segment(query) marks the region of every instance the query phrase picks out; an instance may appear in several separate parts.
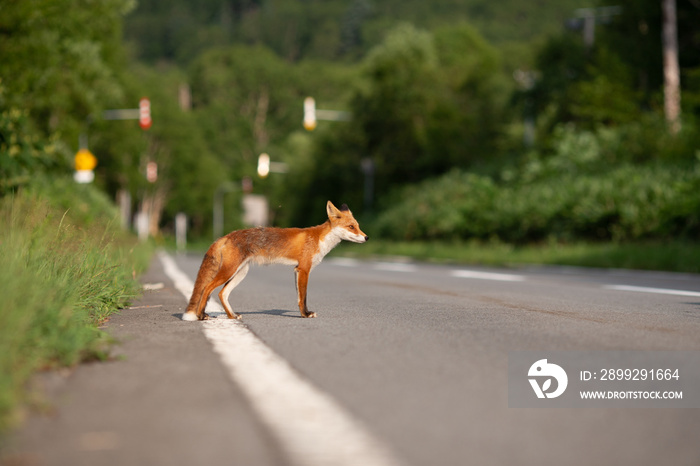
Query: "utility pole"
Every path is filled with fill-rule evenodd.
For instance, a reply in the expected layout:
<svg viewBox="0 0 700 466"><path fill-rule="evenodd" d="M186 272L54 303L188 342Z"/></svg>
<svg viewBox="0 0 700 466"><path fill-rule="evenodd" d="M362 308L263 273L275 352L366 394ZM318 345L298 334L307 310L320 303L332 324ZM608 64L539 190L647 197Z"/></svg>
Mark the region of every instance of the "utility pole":
<svg viewBox="0 0 700 466"><path fill-rule="evenodd" d="M213 201L213 236L215 240L222 236L224 231L224 209L223 202L224 194L238 189L234 183L228 181L219 185L214 194Z"/></svg>
<svg viewBox="0 0 700 466"><path fill-rule="evenodd" d="M680 75L678 57L678 47L676 5L676 0L662 0L663 20L663 29L662 33L663 43L664 90L664 107L666 119L671 133L675 134L679 132L681 127L680 116L681 109L680 104L681 95L680 92Z"/></svg>
<svg viewBox="0 0 700 466"><path fill-rule="evenodd" d="M595 27L598 22L609 22L613 16L619 15L622 11L622 6L606 6L594 8L582 8L575 10L574 14L576 19L584 21L582 23L584 44L588 50L594 45L595 39Z"/></svg>

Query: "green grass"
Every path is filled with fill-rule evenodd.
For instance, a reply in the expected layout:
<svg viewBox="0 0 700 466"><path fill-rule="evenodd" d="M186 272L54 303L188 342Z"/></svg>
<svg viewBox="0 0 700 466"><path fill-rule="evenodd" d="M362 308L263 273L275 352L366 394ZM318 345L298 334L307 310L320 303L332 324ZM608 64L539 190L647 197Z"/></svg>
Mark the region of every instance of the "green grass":
<svg viewBox="0 0 700 466"><path fill-rule="evenodd" d="M599 243L549 244L518 246L502 243L465 242L461 243L437 242L406 242L382 240L371 240L364 245L342 244L330 254L338 256L354 257L391 256L402 256L424 261L475 264L498 266L515 266L525 264L543 264L591 267L673 271L677 272L700 273L700 243L692 243L679 241L623 244L609 243Z"/></svg>
<svg viewBox="0 0 700 466"><path fill-rule="evenodd" d="M42 187L43 195L26 192L0 199L0 295L2 299L0 306L0 433L15 423L19 406L27 401L25 393L27 380L38 370L75 365L81 361L105 358L111 341L98 327L111 314L127 304L140 290L134 277L148 265L151 247L137 244L131 236L119 231L112 206L91 188L64 186L57 183L55 187L60 193L47 197L47 187ZM70 203L71 209L66 210L58 205ZM86 214L92 210L93 219L87 219Z"/></svg>

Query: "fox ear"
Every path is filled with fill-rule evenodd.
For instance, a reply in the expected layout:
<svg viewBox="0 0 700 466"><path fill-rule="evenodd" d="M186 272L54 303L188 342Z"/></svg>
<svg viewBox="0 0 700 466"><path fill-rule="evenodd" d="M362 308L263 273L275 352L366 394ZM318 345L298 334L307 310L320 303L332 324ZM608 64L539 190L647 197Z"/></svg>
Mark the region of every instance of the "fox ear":
<svg viewBox="0 0 700 466"><path fill-rule="evenodd" d="M348 211L350 210L348 206L346 205L348 204L342 204L340 208L340 211Z"/></svg>
<svg viewBox="0 0 700 466"><path fill-rule="evenodd" d="M339 213L340 211L334 206L330 200L327 203L327 213L329 218L334 217L340 217Z"/></svg>

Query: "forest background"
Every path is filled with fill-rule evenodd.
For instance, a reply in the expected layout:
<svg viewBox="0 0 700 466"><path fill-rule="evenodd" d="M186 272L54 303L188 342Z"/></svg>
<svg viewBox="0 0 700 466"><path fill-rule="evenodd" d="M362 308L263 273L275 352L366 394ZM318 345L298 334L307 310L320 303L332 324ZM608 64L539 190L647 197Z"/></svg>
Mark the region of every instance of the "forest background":
<svg viewBox="0 0 700 466"><path fill-rule="evenodd" d="M114 198L118 192L128 192L135 210L147 204L160 231L172 232L176 213L188 214L191 237L212 239L212 199L221 187L236 187L225 195L225 230L241 227L242 179L252 179L252 192L267 196L273 225L306 226L323 222L325 200L349 204L371 236L395 240L484 241L519 245L532 243L686 241L695 243L700 229L700 31L700 1L676 0L682 106L679 132L670 127L664 116L661 0L621 0L614 2L555 0L489 2L485 0L196 0L32 0L0 3L0 196L12 193L46 173L46 180L70 175L81 132L98 160L96 184ZM151 100L153 127L143 132L136 121L105 120L99 116L107 109L135 108L143 95ZM350 121L320 121L312 132L302 126L303 100L313 95L317 108L349 112ZM261 152L288 169L262 178L255 173ZM593 39L584 40L584 15L597 14ZM158 163L158 181L146 181L147 163Z"/></svg>

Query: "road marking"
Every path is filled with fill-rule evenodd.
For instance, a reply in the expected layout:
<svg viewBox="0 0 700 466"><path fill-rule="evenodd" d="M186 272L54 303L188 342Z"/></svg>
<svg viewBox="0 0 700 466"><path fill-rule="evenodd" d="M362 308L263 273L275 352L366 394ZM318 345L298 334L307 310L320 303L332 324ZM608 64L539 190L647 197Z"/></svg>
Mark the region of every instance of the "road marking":
<svg viewBox="0 0 700 466"><path fill-rule="evenodd" d="M326 263L330 263L334 265L342 266L347 267L355 267L359 265L360 261L356 259L350 258L338 257L336 258L329 258L324 261Z"/></svg>
<svg viewBox="0 0 700 466"><path fill-rule="evenodd" d="M376 270L388 271L403 272L414 272L417 270L417 266L413 264L388 262L378 262L373 264L373 268Z"/></svg>
<svg viewBox="0 0 700 466"><path fill-rule="evenodd" d="M160 283L149 283L143 284L143 290L146 291L156 291L160 290L164 288L164 284L159 282Z"/></svg>
<svg viewBox="0 0 700 466"><path fill-rule="evenodd" d="M700 297L700 292L680 290L659 288L645 287L632 286L622 285L604 285L603 288L608 289L621 291L642 292L646 293L663 294L681 296Z"/></svg>
<svg viewBox="0 0 700 466"><path fill-rule="evenodd" d="M399 262L374 262L370 263L373 269L385 271L404 272L414 272L418 270L418 267L414 264ZM338 257L329 259L326 261L334 265L346 267L356 267L362 264L358 259Z"/></svg>
<svg viewBox="0 0 700 466"><path fill-rule="evenodd" d="M462 278L478 279L511 282L520 282L525 280L525 277L520 275L496 273L475 271L471 270L455 270L451 272L451 276Z"/></svg>
<svg viewBox="0 0 700 466"><path fill-rule="evenodd" d="M239 321L222 318L204 321L202 326L203 332L221 358L231 378L243 391L254 409L276 438L293 463L298 466L324 466L329 465L346 466L363 465L390 466L400 464L386 447L371 436L364 427L331 398L302 377L282 358L263 343ZM188 299L193 289L193 282L179 268L173 259L163 251L157 253L167 275L173 280L176 288ZM223 310L220 305L209 302L207 312L213 317L215 313L223 317Z"/></svg>

